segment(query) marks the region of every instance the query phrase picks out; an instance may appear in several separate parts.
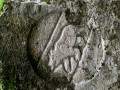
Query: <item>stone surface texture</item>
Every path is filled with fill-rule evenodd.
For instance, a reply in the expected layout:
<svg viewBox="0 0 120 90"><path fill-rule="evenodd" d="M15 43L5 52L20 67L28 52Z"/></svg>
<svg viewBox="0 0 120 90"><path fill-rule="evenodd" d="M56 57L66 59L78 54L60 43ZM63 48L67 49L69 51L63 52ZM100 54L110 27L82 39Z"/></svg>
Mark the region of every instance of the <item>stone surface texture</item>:
<svg viewBox="0 0 120 90"><path fill-rule="evenodd" d="M47 4L42 2L12 2L12 6L15 12L19 13L19 15L23 21L27 22L29 19L33 24L27 38L27 45L28 59L30 60L34 70L37 75L44 80L55 85L55 90L120 90L120 1L118 0L56 0L50 0L51 4ZM58 84L55 84L57 80Z"/></svg>

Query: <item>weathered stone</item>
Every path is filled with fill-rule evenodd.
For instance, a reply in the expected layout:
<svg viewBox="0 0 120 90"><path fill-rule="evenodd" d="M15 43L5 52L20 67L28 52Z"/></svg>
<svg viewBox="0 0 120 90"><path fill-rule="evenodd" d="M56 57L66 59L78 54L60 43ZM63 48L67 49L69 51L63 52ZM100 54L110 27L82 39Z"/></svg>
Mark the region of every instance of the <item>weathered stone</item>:
<svg viewBox="0 0 120 90"><path fill-rule="evenodd" d="M41 32L37 32L33 30L32 29L31 35L32 33L31 37L27 37L32 41L29 42L30 50L35 52L32 53L33 57L35 56L40 59L36 59L34 60L39 60L38 67L41 65L40 62L44 62L45 63L41 63L47 68L48 71L50 69L51 74L55 75L57 77L66 76L68 80L69 81L75 84L75 90L96 90L98 89L103 90L107 90L110 86L116 82L119 74L119 70L117 68L117 64L113 63L114 59L113 57L117 57L114 50L111 48L111 43L113 42L112 38L114 37L119 40L117 36L115 27L120 27L118 26L114 26L114 22L119 25L119 19L115 18L115 14L110 14L111 11L112 13L111 7L107 6L109 7L104 6L104 8L101 8L100 3L104 1L85 1L87 6L86 12L88 12L88 15L83 17L83 18L82 22L78 24L79 26L70 25L68 18L65 14L66 12L62 11L59 15L57 11L57 15L53 13L52 11L50 15L46 15L46 16L39 20L39 25L38 23L37 30ZM49 22L46 22L52 17L54 17L53 21ZM110 33L111 27L111 26L114 33ZM106 4L112 4L112 2L106 2ZM120 45L115 43L118 43L114 41L114 45ZM71 9L72 8L68 6L70 5L66 6L66 7ZM84 21L84 18L88 19ZM111 54L108 53L111 52ZM69 11L72 12L71 10Z"/></svg>
<svg viewBox="0 0 120 90"><path fill-rule="evenodd" d="M57 90L71 90L68 88L72 86L75 90L120 90L119 84L120 66L119 67L120 61L120 26L119 11L120 7L119 6L120 2L116 0L110 0L106 1L100 0L84 0L78 1L80 0L70 1L60 0L56 1L52 0L51 2L56 5L50 5L32 2L27 2L19 3L17 8L19 8L19 12L25 21L29 20L34 23L28 36L28 41L27 46L28 56L34 69L39 76L46 81L53 84ZM73 87L72 84L75 86Z"/></svg>

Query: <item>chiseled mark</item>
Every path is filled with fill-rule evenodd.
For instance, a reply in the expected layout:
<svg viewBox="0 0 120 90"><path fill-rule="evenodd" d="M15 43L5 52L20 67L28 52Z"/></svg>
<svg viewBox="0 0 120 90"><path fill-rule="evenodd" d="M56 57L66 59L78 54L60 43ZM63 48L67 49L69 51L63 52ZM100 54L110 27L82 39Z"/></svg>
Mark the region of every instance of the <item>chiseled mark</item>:
<svg viewBox="0 0 120 90"><path fill-rule="evenodd" d="M89 46L92 40L93 32L93 30L91 30L91 32L88 38L86 45L83 50L82 57L81 55L81 60L79 62L79 66L84 66L82 64L84 60L86 60L87 57L89 52L88 49L89 51Z"/></svg>
<svg viewBox="0 0 120 90"><path fill-rule="evenodd" d="M81 54L79 49L77 48L74 49L75 55L75 60L79 61L80 60L80 56Z"/></svg>
<svg viewBox="0 0 120 90"><path fill-rule="evenodd" d="M64 28L62 33L60 37L57 42L56 42L54 46L54 50L50 50L49 61L48 65L51 67L54 65L55 66L59 65L59 61L60 62L64 59L70 56L74 56L75 54L75 52L73 48L74 45L76 40L76 35L74 31L73 26L69 25L70 26L67 26Z"/></svg>
<svg viewBox="0 0 120 90"><path fill-rule="evenodd" d="M105 40L102 36L101 34L101 43L103 52L102 59L98 66L97 70L99 71L101 70L99 70L101 66L102 68L102 63L104 63L106 59L106 52L108 51L108 47L107 49L109 42L109 40Z"/></svg>
<svg viewBox="0 0 120 90"><path fill-rule="evenodd" d="M70 59L71 63L71 70L70 74L73 74L76 68L78 63L74 58L75 57L71 57L71 61Z"/></svg>
<svg viewBox="0 0 120 90"><path fill-rule="evenodd" d="M70 65L70 60L68 58L64 60L64 66L63 66L65 70L67 73L70 72L70 67L69 63Z"/></svg>
<svg viewBox="0 0 120 90"><path fill-rule="evenodd" d="M55 68L53 72L55 73L59 73L57 72L61 73L59 75L61 76L65 74L66 74L66 73L63 68L63 65L61 64L59 65L57 65L59 66Z"/></svg>
<svg viewBox="0 0 120 90"><path fill-rule="evenodd" d="M62 32L59 39L58 39L54 45L54 49L52 50L50 50L49 59L48 67L49 65L53 71L57 69L54 68L57 68L62 62L62 72L64 69L64 71L67 75L68 80L70 81L72 77L75 72L77 65L78 67L78 62L76 62L80 60L80 50L78 48L74 48L74 46L76 42L76 35L74 27L75 26L69 25L65 27ZM60 72L55 71L58 73Z"/></svg>
<svg viewBox="0 0 120 90"><path fill-rule="evenodd" d="M72 81L73 76L75 73L78 66L78 62L73 58L75 57L71 57L66 59L65 59L63 63L63 68L66 73L67 73L67 77L68 81Z"/></svg>
<svg viewBox="0 0 120 90"><path fill-rule="evenodd" d="M42 53L41 59L39 60L38 67L40 65L40 60L43 60L47 60L45 59L47 56L47 54L55 41L58 37L60 32L61 32L61 28L59 27L64 26L68 23L67 22L65 18L65 13L63 11L60 17L59 16L58 23L56 25L55 29L54 29L49 41L47 45L44 50L43 55ZM51 21L51 23L52 23L52 22Z"/></svg>

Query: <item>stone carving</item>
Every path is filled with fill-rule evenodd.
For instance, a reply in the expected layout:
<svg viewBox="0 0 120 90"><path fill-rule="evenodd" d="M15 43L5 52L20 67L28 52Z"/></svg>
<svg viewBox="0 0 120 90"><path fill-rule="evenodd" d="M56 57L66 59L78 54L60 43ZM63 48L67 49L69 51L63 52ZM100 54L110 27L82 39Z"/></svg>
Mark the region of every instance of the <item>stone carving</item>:
<svg viewBox="0 0 120 90"><path fill-rule="evenodd" d="M50 9L49 13L44 14L42 18L39 19L39 23L37 25L37 29L35 30L33 29L31 33L28 41L29 47L29 54L36 60L38 69L42 65L47 68L46 71L49 70L50 74L58 78L62 76L63 76L67 77L68 81L69 81L75 85L75 90L108 90L108 86L113 85L117 80L119 72L117 69L117 65L114 61L116 56L119 52L119 50L118 50L117 54L115 49L111 48L113 43L118 45L114 47L118 49L119 45L114 39L113 41L109 40L112 31L110 31L111 27L115 22L114 21L118 23L115 18L114 19L112 17L115 17L111 14L109 15L109 10L104 13L104 10L100 9L97 9L100 7L96 5L99 3L94 0L93 1L95 2L91 2L88 0L84 0L88 5L88 13L89 19L86 15L83 19L83 20L80 25L76 26L69 24L67 20L66 21L66 16L65 11L59 8L55 9L51 9L51 5L49 9ZM102 17L104 16L107 17L107 15L111 16L107 18ZM113 21L113 22L109 21L113 19ZM96 7L92 7L94 6L94 3ZM116 24L113 26L116 27ZM40 12L39 15L41 15ZM116 34L116 32L113 33ZM119 35L116 36L119 37ZM101 13L98 12L103 12ZM106 21L103 20L105 19ZM42 64L40 63L43 62Z"/></svg>
<svg viewBox="0 0 120 90"><path fill-rule="evenodd" d="M75 28L71 25L68 26L66 26L63 30L61 34L59 39L56 42L54 46L54 50L50 50L49 59L49 63L48 65L52 68L50 69L55 71L53 72L57 72L57 70L56 70L59 65L62 64L64 68L64 71L69 72L71 74L73 73L75 68L76 68L77 64L76 64L77 62L75 61L80 60L80 52L78 48L73 48L75 44L76 40L76 35L74 29ZM64 73L63 71L62 73Z"/></svg>

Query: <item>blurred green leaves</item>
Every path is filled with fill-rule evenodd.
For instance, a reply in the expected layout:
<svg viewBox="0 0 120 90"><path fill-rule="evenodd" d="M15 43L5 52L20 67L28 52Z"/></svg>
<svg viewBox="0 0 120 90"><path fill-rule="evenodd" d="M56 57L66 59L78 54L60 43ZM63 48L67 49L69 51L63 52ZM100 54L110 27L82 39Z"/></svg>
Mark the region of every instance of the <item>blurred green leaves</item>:
<svg viewBox="0 0 120 90"><path fill-rule="evenodd" d="M0 0L0 12L2 10L4 2L4 0Z"/></svg>
<svg viewBox="0 0 120 90"><path fill-rule="evenodd" d="M4 86L2 82L0 82L0 90L4 90Z"/></svg>

